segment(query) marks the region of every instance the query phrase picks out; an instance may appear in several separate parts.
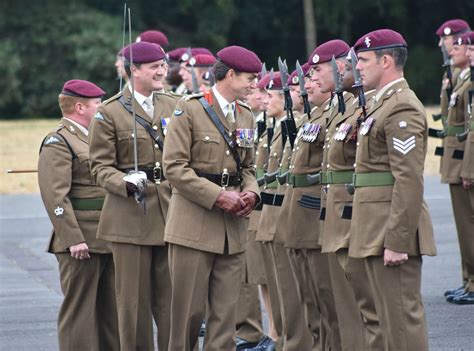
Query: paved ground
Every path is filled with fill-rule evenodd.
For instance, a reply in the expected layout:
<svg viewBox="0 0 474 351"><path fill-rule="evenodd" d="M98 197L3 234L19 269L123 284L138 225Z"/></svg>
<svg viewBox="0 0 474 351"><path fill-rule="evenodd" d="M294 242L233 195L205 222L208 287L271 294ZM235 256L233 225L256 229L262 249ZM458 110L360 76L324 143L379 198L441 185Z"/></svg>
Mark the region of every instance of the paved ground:
<svg viewBox="0 0 474 351"><path fill-rule="evenodd" d="M51 226L38 195L25 195L0 196L0 350L16 351L31 350L57 350L56 318L61 299L55 257L44 252ZM423 293L429 327L430 350L474 350L474 306L457 306L445 302L442 295L445 290L460 285L459 249L455 235L453 219L447 186L440 185L438 177L427 177L426 182L425 196L432 214L438 247L438 256L434 258L426 258L424 262Z"/></svg>

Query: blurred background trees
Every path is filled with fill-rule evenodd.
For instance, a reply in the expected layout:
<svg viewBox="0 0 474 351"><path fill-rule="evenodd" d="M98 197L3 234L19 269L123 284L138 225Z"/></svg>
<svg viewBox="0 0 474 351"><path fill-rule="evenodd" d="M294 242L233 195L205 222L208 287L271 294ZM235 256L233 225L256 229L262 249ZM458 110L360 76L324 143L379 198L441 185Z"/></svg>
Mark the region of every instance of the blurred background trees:
<svg viewBox="0 0 474 351"><path fill-rule="evenodd" d="M157 29L167 33L171 49L182 46L204 46L215 52L224 46L233 44L245 46L257 52L268 67L276 66L278 56L286 57L291 70L296 60L305 61L308 53L319 43L339 37L351 44L366 32L380 28L392 28L402 33L409 44L409 56L406 72L407 80L425 104L438 103L441 74L441 55L437 47L436 29L447 19L462 18L470 22L474 16L474 0L414 0L290 0L284 1L256 0L131 0L126 3L132 10L133 39L144 29ZM81 1L45 0L41 1L3 0L0 6L0 32L2 38L0 48L0 118L58 117L57 97L64 81L75 78L91 80L103 87L109 96L116 94L119 85L113 64L122 43L123 2L115 0L85 0ZM314 30L304 31L312 26Z"/></svg>

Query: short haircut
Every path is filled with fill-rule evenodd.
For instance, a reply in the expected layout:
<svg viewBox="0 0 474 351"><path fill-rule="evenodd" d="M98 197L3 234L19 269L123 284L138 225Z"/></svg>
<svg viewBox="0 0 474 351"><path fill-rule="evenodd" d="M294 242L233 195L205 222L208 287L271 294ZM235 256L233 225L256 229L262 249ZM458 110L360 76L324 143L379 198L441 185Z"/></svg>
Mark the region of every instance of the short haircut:
<svg viewBox="0 0 474 351"><path fill-rule="evenodd" d="M216 81L220 81L224 80L227 73L231 68L230 68L220 60L217 60L212 69L213 69L214 76ZM241 73L240 72L234 69L237 75Z"/></svg>
<svg viewBox="0 0 474 351"><path fill-rule="evenodd" d="M395 67L400 70L404 67L407 61L407 55L408 55L406 47L392 47L394 48L389 48L377 50L375 50L375 54L378 61L379 60L385 55L389 55L390 56L394 59Z"/></svg>
<svg viewBox="0 0 474 351"><path fill-rule="evenodd" d="M131 61L128 59L124 57L123 60L124 65L124 69L126 73L129 78L131 77ZM138 68L140 68L141 64L139 63L135 63L134 61L133 65Z"/></svg>
<svg viewBox="0 0 474 351"><path fill-rule="evenodd" d="M75 103L80 102L86 105L87 105L89 98L80 97L67 95L65 94L59 94L58 100L61 111L63 116L71 115L75 110Z"/></svg>

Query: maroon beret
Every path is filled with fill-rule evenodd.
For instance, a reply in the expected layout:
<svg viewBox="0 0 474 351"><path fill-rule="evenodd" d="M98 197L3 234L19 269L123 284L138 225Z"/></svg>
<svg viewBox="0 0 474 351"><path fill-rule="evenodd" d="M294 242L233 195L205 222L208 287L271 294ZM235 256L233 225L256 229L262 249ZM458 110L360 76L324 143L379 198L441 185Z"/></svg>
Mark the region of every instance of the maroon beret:
<svg viewBox="0 0 474 351"><path fill-rule="evenodd" d="M355 52L367 51L399 47L407 47L407 43L401 34L397 32L390 29L380 29L368 33L359 38L355 44L354 47Z"/></svg>
<svg viewBox="0 0 474 351"><path fill-rule="evenodd" d="M474 32L472 31L471 31L458 36L454 41L453 45L473 45L474 43Z"/></svg>
<svg viewBox="0 0 474 351"><path fill-rule="evenodd" d="M178 62L183 54L183 53L187 51L187 48L181 47L182 48L177 48L168 52L167 57L168 55L169 60Z"/></svg>
<svg viewBox="0 0 474 351"><path fill-rule="evenodd" d="M298 85L299 83L299 78L297 72L297 70L294 70L291 74L288 79L288 85ZM303 71L303 76L306 76L311 66L307 63L304 63L301 67Z"/></svg>
<svg viewBox="0 0 474 351"><path fill-rule="evenodd" d="M316 48L311 54L307 62L309 65L313 65L330 61L334 55L336 59L337 58L346 56L350 48L347 43L338 39L334 39L336 40L331 40L320 45L316 47Z"/></svg>
<svg viewBox="0 0 474 351"><path fill-rule="evenodd" d="M469 30L469 26L467 22L463 20L459 19L453 19L445 22L440 26L436 32L437 35L441 37L465 32Z"/></svg>
<svg viewBox="0 0 474 351"><path fill-rule="evenodd" d="M231 68L240 72L255 73L260 72L262 67L262 63L258 56L254 52L242 47L238 46L230 46L222 49L217 53L217 57L227 66Z"/></svg>
<svg viewBox="0 0 474 351"><path fill-rule="evenodd" d="M273 75L273 79L269 79L271 78L271 73L267 73L262 79L258 81L257 86L257 88L261 89L274 90L281 90L282 88L282 84L280 72L274 72Z"/></svg>
<svg viewBox="0 0 474 351"><path fill-rule="evenodd" d="M163 47L163 46L167 46L169 45L167 36L163 33L161 31L153 30L150 30L143 32L137 37L136 42L148 42L157 44Z"/></svg>
<svg viewBox="0 0 474 351"><path fill-rule="evenodd" d="M130 46L125 47L123 51L124 57L130 60L130 52L132 49L133 59L133 63L147 63L156 61L164 59L166 55L162 47L157 44L141 41L143 42L134 43Z"/></svg>
<svg viewBox="0 0 474 351"><path fill-rule="evenodd" d="M213 66L216 61L216 59L213 55L203 54L196 54L198 55L193 55L193 56L188 62L187 60L187 65L192 65L196 67L208 67Z"/></svg>
<svg viewBox="0 0 474 351"><path fill-rule="evenodd" d="M105 91L93 83L85 80L74 79L68 81L64 84L62 89L61 94L78 97L89 98L96 98L101 97L105 95Z"/></svg>

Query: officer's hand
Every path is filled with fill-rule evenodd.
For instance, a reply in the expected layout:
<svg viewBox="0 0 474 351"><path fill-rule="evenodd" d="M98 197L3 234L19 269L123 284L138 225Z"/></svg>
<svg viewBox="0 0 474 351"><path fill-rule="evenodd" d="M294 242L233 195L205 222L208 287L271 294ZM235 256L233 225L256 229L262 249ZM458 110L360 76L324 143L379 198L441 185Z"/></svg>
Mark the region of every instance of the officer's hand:
<svg viewBox="0 0 474 351"><path fill-rule="evenodd" d="M89 251L89 249L86 243L80 243L69 247L69 249L72 257L79 260L86 259L90 258Z"/></svg>
<svg viewBox="0 0 474 351"><path fill-rule="evenodd" d="M467 178L462 178L462 183L463 187L465 190L469 190L473 182L472 183L471 179Z"/></svg>
<svg viewBox="0 0 474 351"><path fill-rule="evenodd" d="M254 192L248 191L246 191L239 194L240 198L244 201L246 205L241 210L236 213L236 215L243 217L245 217L250 214L253 209L255 206L257 200L257 196Z"/></svg>
<svg viewBox="0 0 474 351"><path fill-rule="evenodd" d="M126 185L127 195L129 197L135 194L138 190L137 186L134 184L129 182L125 182Z"/></svg>
<svg viewBox="0 0 474 351"><path fill-rule="evenodd" d="M384 250L384 266L395 266L400 265L407 261L408 259L408 254L399 252L386 248Z"/></svg>
<svg viewBox="0 0 474 351"><path fill-rule="evenodd" d="M244 200L240 198L239 194L235 192L222 190L219 194L216 201L215 205L227 212L235 213L239 211L246 206Z"/></svg>

